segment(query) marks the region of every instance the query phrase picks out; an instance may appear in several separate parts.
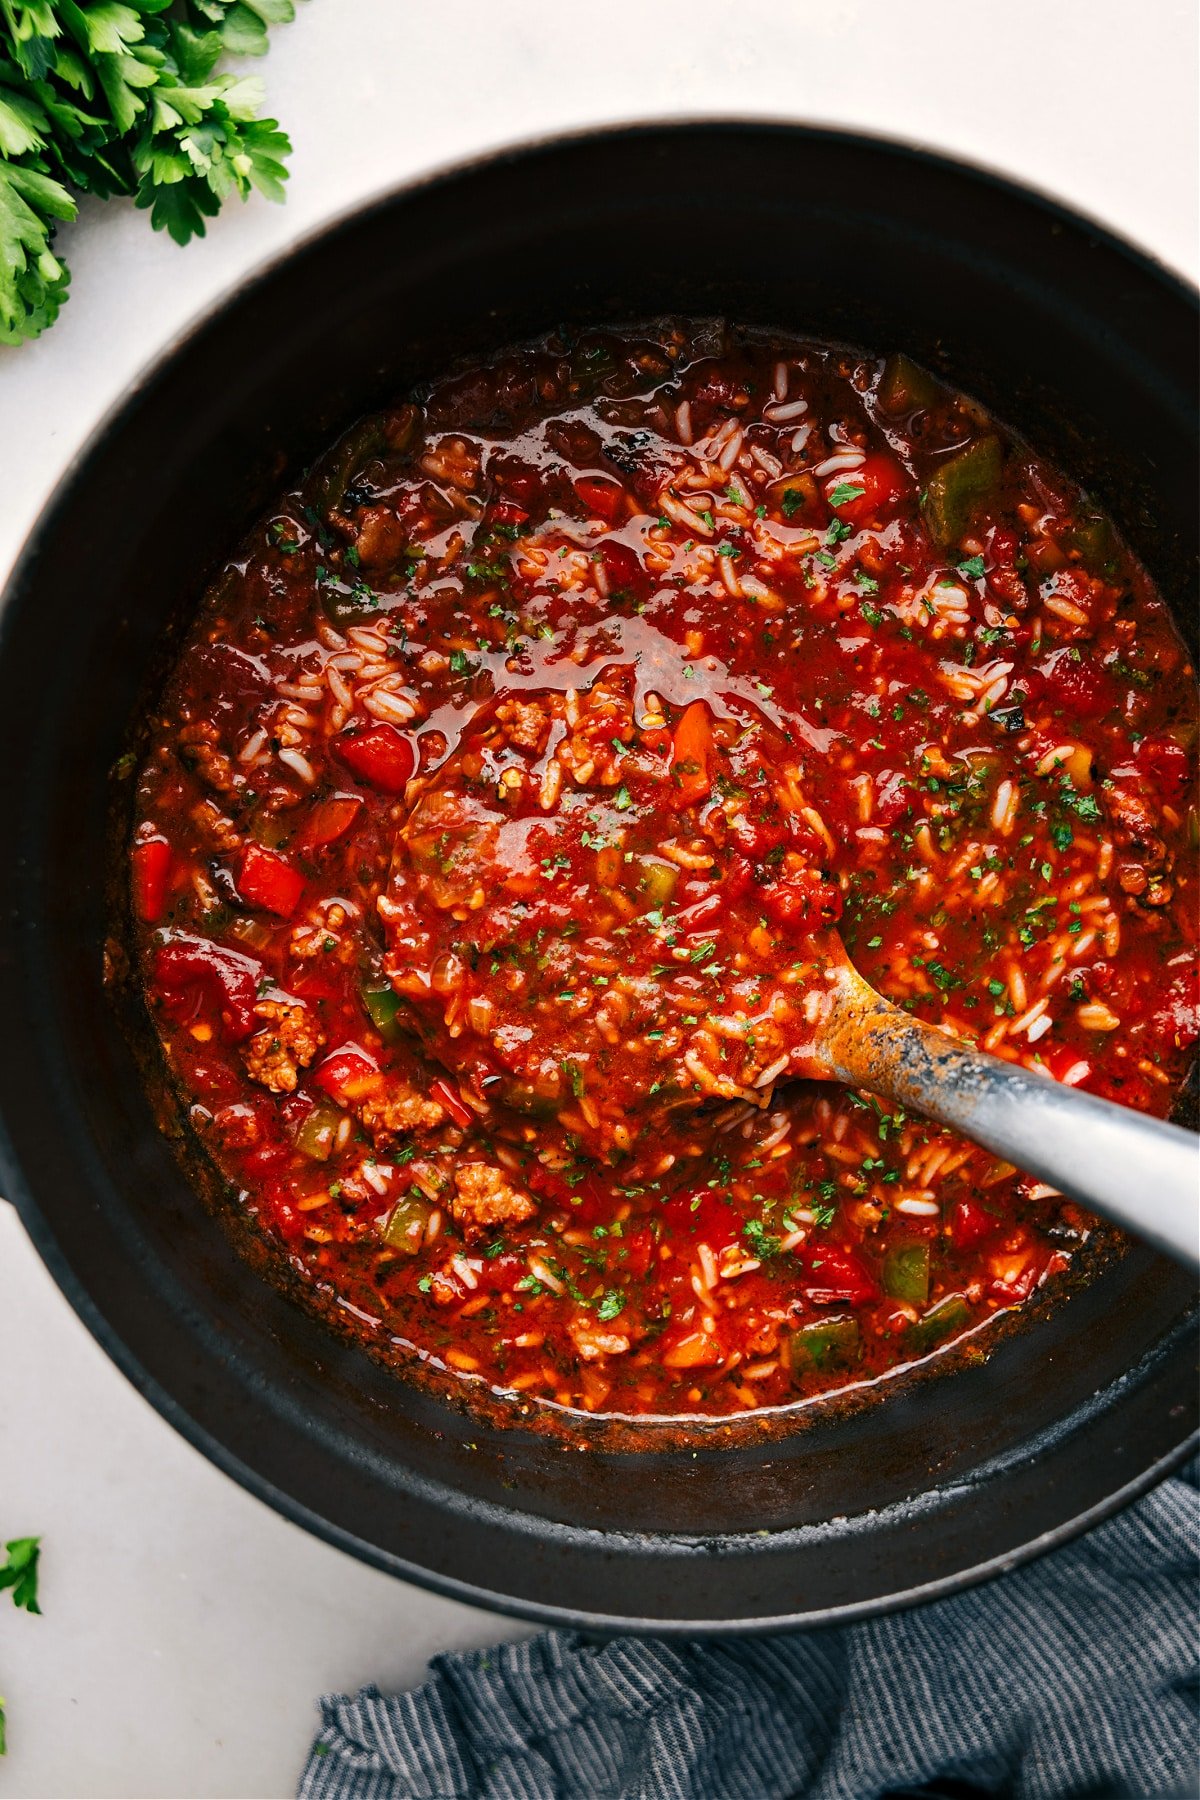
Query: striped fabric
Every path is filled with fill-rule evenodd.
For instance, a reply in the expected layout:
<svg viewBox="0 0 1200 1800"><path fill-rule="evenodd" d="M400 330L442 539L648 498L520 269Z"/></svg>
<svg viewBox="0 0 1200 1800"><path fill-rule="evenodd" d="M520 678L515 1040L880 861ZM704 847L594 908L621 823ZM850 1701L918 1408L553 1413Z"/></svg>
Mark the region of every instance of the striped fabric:
<svg viewBox="0 0 1200 1800"><path fill-rule="evenodd" d="M372 1689L321 1701L324 1723L300 1783L301 1800L779 1800L869 1800L873 1797L1015 1795L1034 1800L1197 1795L1197 1471L1194 1467L1083 1539L997 1582L917 1610L835 1630L770 1638L678 1643L621 1638L599 1646L556 1631L519 1644L435 1658L424 1687L387 1697Z"/></svg>

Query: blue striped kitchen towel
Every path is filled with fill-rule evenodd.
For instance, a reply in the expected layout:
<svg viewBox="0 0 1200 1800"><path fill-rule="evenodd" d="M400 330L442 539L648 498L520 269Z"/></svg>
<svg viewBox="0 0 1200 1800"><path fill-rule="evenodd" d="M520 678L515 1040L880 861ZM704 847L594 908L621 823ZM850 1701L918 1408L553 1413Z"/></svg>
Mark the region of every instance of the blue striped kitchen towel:
<svg viewBox="0 0 1200 1800"><path fill-rule="evenodd" d="M321 1701L324 1724L300 1781L300 1800L793 1800L969 1800L997 1794L1031 1800L1107 1800L1111 1796L1195 1797L1199 1792L1197 1727L1197 1469L1195 1465L1086 1537L1000 1580L919 1609L837 1629L778 1637L681 1643L621 1638L598 1646L561 1631L486 1650L438 1656L422 1688L392 1697L371 1688Z"/></svg>

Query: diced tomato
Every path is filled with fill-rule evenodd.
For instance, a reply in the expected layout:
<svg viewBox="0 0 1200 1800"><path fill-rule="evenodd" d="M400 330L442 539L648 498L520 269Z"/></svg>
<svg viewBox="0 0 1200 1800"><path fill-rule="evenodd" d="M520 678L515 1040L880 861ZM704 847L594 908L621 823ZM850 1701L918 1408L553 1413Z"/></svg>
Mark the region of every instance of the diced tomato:
<svg viewBox="0 0 1200 1800"><path fill-rule="evenodd" d="M609 591L612 596L627 594L636 599L645 599L649 593L651 584L646 570L633 549L623 542L607 541L601 544L599 552L603 559Z"/></svg>
<svg viewBox="0 0 1200 1800"><path fill-rule="evenodd" d="M1026 1299L1038 1282L1041 1266L1033 1250L1029 1249L1015 1254L1003 1253L989 1260L993 1278L990 1285L991 1293L1006 1304L1015 1304Z"/></svg>
<svg viewBox="0 0 1200 1800"><path fill-rule="evenodd" d="M360 731L342 734L333 740L333 748L338 756L355 775L386 793L402 793L412 775L416 759L410 739L391 724L381 723Z"/></svg>
<svg viewBox="0 0 1200 1800"><path fill-rule="evenodd" d="M544 484L540 472L515 457L507 457L491 465L491 473L498 489L502 494L516 501L521 509L532 509L538 501L544 499Z"/></svg>
<svg viewBox="0 0 1200 1800"><path fill-rule="evenodd" d="M1001 1221L973 1198L965 1195L956 1202L951 1216L950 1229L953 1245L960 1250L972 1248L989 1236L999 1227Z"/></svg>
<svg viewBox="0 0 1200 1800"><path fill-rule="evenodd" d="M313 1083L336 1100L352 1100L374 1091L380 1080L378 1066L368 1054L355 1044L345 1044L322 1060L311 1077Z"/></svg>
<svg viewBox="0 0 1200 1800"><path fill-rule="evenodd" d="M833 923L840 917L842 904L840 888L813 870L801 870L774 883L762 891L762 908L775 923L794 935L801 936Z"/></svg>
<svg viewBox="0 0 1200 1800"><path fill-rule="evenodd" d="M497 1293L513 1289L518 1281L528 1273L528 1263L524 1255L506 1252L496 1256L485 1256L482 1260L482 1267L477 1274L478 1285L481 1290Z"/></svg>
<svg viewBox="0 0 1200 1800"><path fill-rule="evenodd" d="M242 954L189 934L175 934L160 945L155 955L155 979L167 994L182 998L189 989L198 991L219 1013L229 1035L235 1042L249 1035L257 1023L254 1012L263 965Z"/></svg>
<svg viewBox="0 0 1200 1800"><path fill-rule="evenodd" d="M742 1220L732 1206L707 1187L680 1189L662 1207L662 1218L673 1232L685 1233L693 1239L706 1241L714 1251L740 1240Z"/></svg>
<svg viewBox="0 0 1200 1800"><path fill-rule="evenodd" d="M877 1284L854 1253L840 1247L816 1245L805 1256L801 1287L807 1298L815 1305L842 1303L858 1305L879 1297Z"/></svg>
<svg viewBox="0 0 1200 1800"><path fill-rule="evenodd" d="M1182 969L1158 997L1150 1020L1151 1028L1161 1043L1183 1049L1194 1045L1200 1035L1200 973L1194 963L1191 967Z"/></svg>
<svg viewBox="0 0 1200 1800"><path fill-rule="evenodd" d="M1111 710L1117 702L1117 692L1111 678L1097 661L1086 657L1078 658L1068 649L1055 652L1040 665L1048 697L1070 717L1089 719L1100 717Z"/></svg>
<svg viewBox="0 0 1200 1800"><path fill-rule="evenodd" d="M773 810L762 804L751 811L740 809L729 818L729 831L739 848L751 862L761 862L786 839L787 833L785 822Z"/></svg>
<svg viewBox="0 0 1200 1800"><path fill-rule="evenodd" d="M1020 536L1012 526L998 523L993 526L988 534L987 541L990 561L996 565L1008 567L1013 565L1022 541Z"/></svg>
<svg viewBox="0 0 1200 1800"><path fill-rule="evenodd" d="M246 905L287 918L294 913L304 892L305 878L283 855L251 842L242 852L238 864L236 879L239 896Z"/></svg>
<svg viewBox="0 0 1200 1800"><path fill-rule="evenodd" d="M1192 779L1191 761L1185 748L1169 733L1161 732L1147 735L1138 747L1135 757L1136 765L1153 783L1163 797L1170 800L1178 797L1186 791Z"/></svg>
<svg viewBox="0 0 1200 1800"><path fill-rule="evenodd" d="M619 519L624 509L624 489L615 481L604 477L580 476L573 484L576 495L589 516L599 518L612 525Z"/></svg>
<svg viewBox="0 0 1200 1800"><path fill-rule="evenodd" d="M1090 1064L1086 1056L1082 1054L1078 1045L1069 1043L1043 1052L1043 1065L1054 1080L1061 1082L1067 1074L1074 1074L1072 1085L1086 1084L1091 1072ZM1083 1073L1078 1073L1081 1066Z"/></svg>
<svg viewBox="0 0 1200 1800"><path fill-rule="evenodd" d="M525 508L505 500L498 500L491 506L489 515L491 523L502 525L516 525L524 523L530 516Z"/></svg>
<svg viewBox="0 0 1200 1800"><path fill-rule="evenodd" d="M361 797L356 795L335 795L320 802L309 816L294 842L296 850L307 851L321 849L338 840L352 827L363 804Z"/></svg>
<svg viewBox="0 0 1200 1800"><path fill-rule="evenodd" d="M298 1209L284 1182L276 1178L264 1183L263 1194L266 1209L275 1227L286 1242L296 1242L302 1237L307 1215Z"/></svg>
<svg viewBox="0 0 1200 1800"><path fill-rule="evenodd" d="M897 504L907 492L908 483L902 467L890 456L881 452L870 452L858 468L836 471L825 479L824 492L826 501L839 518L854 524L867 523Z"/></svg>
<svg viewBox="0 0 1200 1800"><path fill-rule="evenodd" d="M134 903L138 918L149 924L156 924L164 913L173 858L170 844L162 837L153 837L140 839L134 846L131 854Z"/></svg>
<svg viewBox="0 0 1200 1800"><path fill-rule="evenodd" d="M706 798L712 789L708 763L712 748L711 720L707 704L702 701L694 701L684 711L674 729L671 765L679 805L692 805Z"/></svg>
<svg viewBox="0 0 1200 1800"><path fill-rule="evenodd" d="M700 889L702 897L677 908L675 916L680 936L702 938L725 913L730 899L728 879L716 888L709 887L707 893Z"/></svg>
<svg viewBox="0 0 1200 1800"><path fill-rule="evenodd" d="M895 823L912 805L912 791L903 771L889 769L880 772L876 779L876 797L872 817L881 826L886 827Z"/></svg>
<svg viewBox="0 0 1200 1800"><path fill-rule="evenodd" d="M433 1080L429 1090L430 1098L440 1103L453 1121L464 1130L473 1122L473 1114L448 1082L439 1077Z"/></svg>
<svg viewBox="0 0 1200 1800"><path fill-rule="evenodd" d="M692 370L692 378L696 383L691 398L694 420L696 414L702 415L709 408L736 409L739 397L744 395L743 380L739 372L727 370L718 363L707 361Z"/></svg>
<svg viewBox="0 0 1200 1800"><path fill-rule="evenodd" d="M648 1273L653 1259L655 1244L654 1235L647 1227L628 1231L620 1242L620 1250L609 1253L617 1256L616 1266L623 1279L639 1279Z"/></svg>

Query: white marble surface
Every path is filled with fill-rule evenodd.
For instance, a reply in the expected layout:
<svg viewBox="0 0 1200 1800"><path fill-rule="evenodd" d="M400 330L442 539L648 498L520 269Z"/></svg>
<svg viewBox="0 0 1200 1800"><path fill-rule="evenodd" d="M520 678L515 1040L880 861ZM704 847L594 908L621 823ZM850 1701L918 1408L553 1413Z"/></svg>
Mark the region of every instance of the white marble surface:
<svg viewBox="0 0 1200 1800"><path fill-rule="evenodd" d="M296 141L287 208L252 203L222 216L206 241L180 253L127 207L93 208L61 239L74 271L73 297L58 326L38 344L0 353L0 573L6 570L59 472L141 363L244 272L338 211L419 171L498 143L596 121L731 112L842 123L925 142L1013 173L1104 219L1194 279L1198 266L1195 0L1160 0L1140 10L1118 0L707 0L463 0L429 7L396 0L308 0L263 65L273 106ZM0 1766L0 1796L284 1796L292 1791L321 1689L412 1684L435 1649L486 1641L521 1628L377 1575L283 1522L214 1470L150 1411L105 1359L53 1288L8 1209L0 1205L0 1538L39 1530L45 1537L44 1616L37 1620L0 1605L0 1690L8 1699L10 1754Z"/></svg>

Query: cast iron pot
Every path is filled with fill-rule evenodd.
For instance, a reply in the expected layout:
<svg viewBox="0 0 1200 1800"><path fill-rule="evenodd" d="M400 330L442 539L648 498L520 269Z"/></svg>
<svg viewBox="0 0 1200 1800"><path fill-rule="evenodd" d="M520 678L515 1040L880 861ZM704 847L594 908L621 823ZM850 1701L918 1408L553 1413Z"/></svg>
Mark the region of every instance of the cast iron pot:
<svg viewBox="0 0 1200 1800"><path fill-rule="evenodd" d="M1090 223L993 177L890 143L790 126L714 123L615 130L517 150L409 187L315 236L236 292L157 363L90 442L38 523L7 593L0 642L0 909L2 1181L69 1300L140 1391L214 1461L281 1512L381 1567L456 1595L540 1619L653 1631L743 1630L828 1622L919 1601L1007 1568L1121 1506L1177 1462L1192 1430L1196 1391L1189 1281L1136 1246L976 1365L892 1382L887 1404L818 1407L785 1429L715 1427L691 1445L663 1433L553 1435L469 1416L438 1392L402 1381L338 1338L237 1254L222 1218L200 1204L155 1117L100 973L110 918L103 877L114 777L167 630L270 495L356 415L457 360L566 323L631 320L665 311L711 314L916 356L991 406L1107 505L1184 619L1195 573L1195 309L1192 295L1167 273Z"/></svg>

